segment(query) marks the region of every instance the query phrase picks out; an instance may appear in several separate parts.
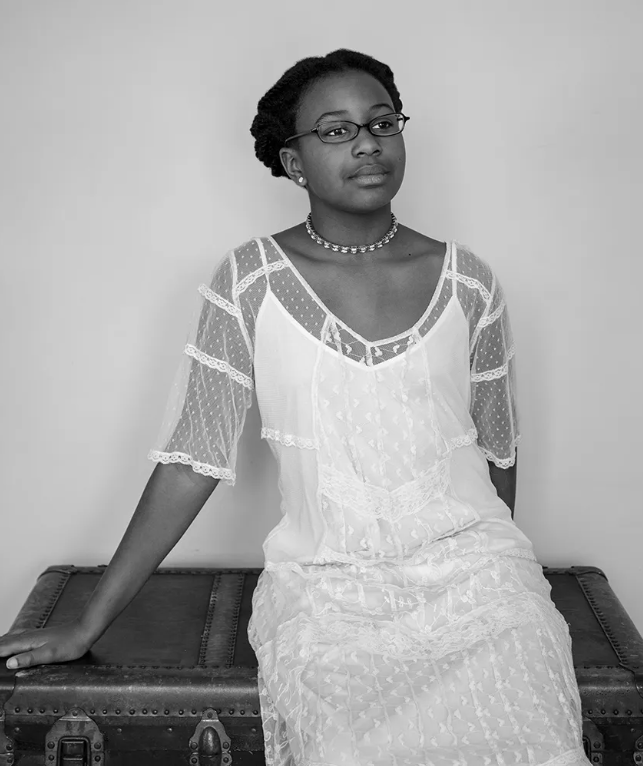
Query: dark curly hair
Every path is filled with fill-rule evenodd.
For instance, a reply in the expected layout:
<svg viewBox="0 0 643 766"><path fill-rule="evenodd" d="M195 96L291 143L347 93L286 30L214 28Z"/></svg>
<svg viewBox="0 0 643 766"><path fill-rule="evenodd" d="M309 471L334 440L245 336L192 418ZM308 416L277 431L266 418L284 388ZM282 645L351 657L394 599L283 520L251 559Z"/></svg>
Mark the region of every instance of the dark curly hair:
<svg viewBox="0 0 643 766"><path fill-rule="evenodd" d="M392 70L385 64L365 54L346 49L338 49L322 57L310 57L300 60L283 74L258 102L257 113L253 121L250 131L255 140L255 153L258 159L270 169L273 176L287 176L280 159L279 152L287 138L296 133L295 124L298 107L305 92L316 81L327 75L354 70L361 70L373 76L384 86L391 97L395 111L402 112L402 103L399 92L395 84Z"/></svg>

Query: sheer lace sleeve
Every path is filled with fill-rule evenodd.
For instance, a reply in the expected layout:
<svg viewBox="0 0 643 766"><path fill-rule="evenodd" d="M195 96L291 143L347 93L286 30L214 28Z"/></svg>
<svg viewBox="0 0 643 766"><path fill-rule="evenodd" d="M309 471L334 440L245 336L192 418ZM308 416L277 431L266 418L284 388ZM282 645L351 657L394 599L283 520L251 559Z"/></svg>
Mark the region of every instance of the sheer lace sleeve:
<svg viewBox="0 0 643 766"><path fill-rule="evenodd" d="M164 420L155 444L148 456L151 460L164 463L179 462L190 466L198 473L221 479L229 485L234 485L237 443L244 424L246 413L251 405L254 382L251 340L241 310L236 288L236 264L230 252L217 266L209 286L202 284L198 289L202 297L199 314L192 326L168 401Z"/></svg>
<svg viewBox="0 0 643 766"><path fill-rule="evenodd" d="M489 291L483 290L482 294L485 304L471 340L471 414L478 433L478 445L487 458L500 468L508 468L515 463L516 446L520 438L516 397L515 364L514 358L515 350L508 312L502 288L495 275L487 267L491 282Z"/></svg>

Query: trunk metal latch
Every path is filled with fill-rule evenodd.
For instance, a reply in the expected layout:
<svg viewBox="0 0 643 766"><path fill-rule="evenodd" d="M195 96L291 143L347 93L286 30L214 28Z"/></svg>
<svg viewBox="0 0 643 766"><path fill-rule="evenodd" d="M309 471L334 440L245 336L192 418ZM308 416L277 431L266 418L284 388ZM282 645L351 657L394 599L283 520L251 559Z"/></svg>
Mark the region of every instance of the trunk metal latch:
<svg viewBox="0 0 643 766"><path fill-rule="evenodd" d="M45 754L44 763L48 766L100 766L104 763L104 747L103 736L96 723L79 708L74 708L56 722L48 732L45 741Z"/></svg>
<svg viewBox="0 0 643 766"><path fill-rule="evenodd" d="M231 742L215 710L208 707L204 712L201 720L197 725L189 743L190 753L189 766L232 766Z"/></svg>

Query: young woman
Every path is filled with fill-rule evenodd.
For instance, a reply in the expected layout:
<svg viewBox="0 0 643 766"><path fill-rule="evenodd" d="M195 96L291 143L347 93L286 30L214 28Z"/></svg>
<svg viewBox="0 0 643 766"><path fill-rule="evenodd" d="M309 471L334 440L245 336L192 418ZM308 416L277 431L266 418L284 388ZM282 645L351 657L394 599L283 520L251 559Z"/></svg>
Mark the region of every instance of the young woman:
<svg viewBox="0 0 643 766"><path fill-rule="evenodd" d="M441 242L397 223L390 206L403 181L406 160L403 133L407 120L390 68L366 55L342 50L296 63L261 100L252 128L258 158L277 176L285 176L308 194L311 212L306 221L273 236L252 240L229 252L217 266L211 284L201 286L202 310L186 349L162 432L149 457L158 462L117 552L81 618L72 625L3 637L0 650L11 668L72 659L84 654L128 603L187 528L220 480L235 483L236 448L254 388L261 412L262 432L278 461L283 518L264 541L265 567L255 592L249 636L257 657L268 766L484 766L566 766L589 763L582 748L581 711L567 623L555 607L531 543L512 521L518 431L514 387L514 347L503 292L489 264L455 242Z"/></svg>

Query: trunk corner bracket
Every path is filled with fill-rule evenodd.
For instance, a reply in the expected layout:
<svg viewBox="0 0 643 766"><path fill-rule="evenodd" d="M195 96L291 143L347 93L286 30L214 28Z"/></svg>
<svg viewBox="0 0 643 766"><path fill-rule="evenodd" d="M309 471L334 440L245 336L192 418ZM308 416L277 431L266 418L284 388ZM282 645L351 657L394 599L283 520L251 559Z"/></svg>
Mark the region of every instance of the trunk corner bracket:
<svg viewBox="0 0 643 766"><path fill-rule="evenodd" d="M189 741L190 756L189 761L190 766L232 766L231 741L227 734L223 725L216 712L213 708L208 708L203 711L202 717Z"/></svg>
<svg viewBox="0 0 643 766"><path fill-rule="evenodd" d="M45 763L60 766L64 766L68 761L65 752L66 747L80 743L83 760L79 761L76 754L69 763L100 766L104 761L104 738L97 724L80 708L72 708L69 712L57 720L48 732L45 739Z"/></svg>
<svg viewBox="0 0 643 766"><path fill-rule="evenodd" d="M15 744L13 739L6 734L4 726L5 722L5 712L3 707L0 707L0 766L10 766L14 763L15 751Z"/></svg>

